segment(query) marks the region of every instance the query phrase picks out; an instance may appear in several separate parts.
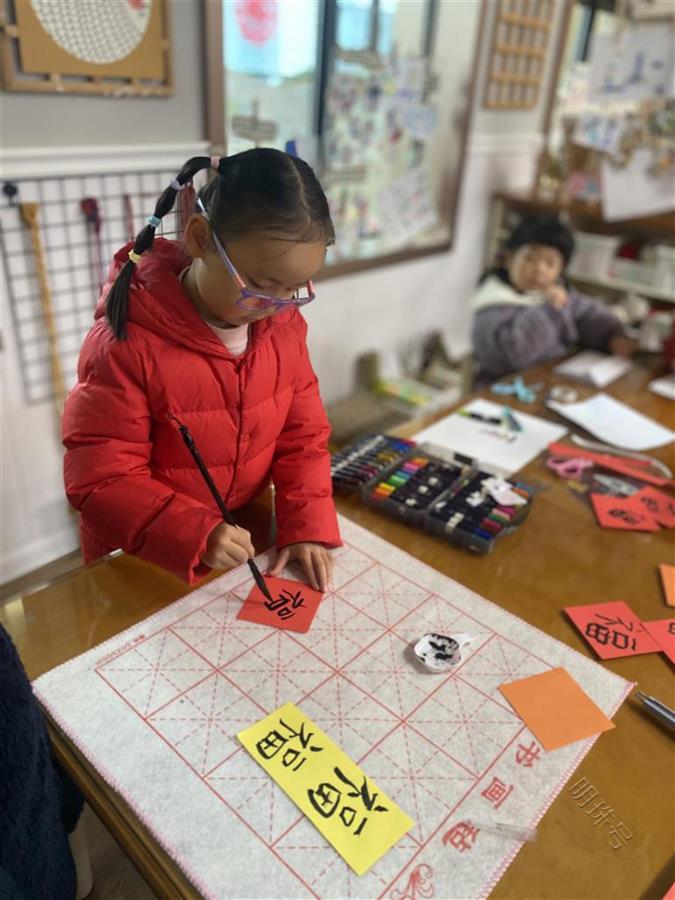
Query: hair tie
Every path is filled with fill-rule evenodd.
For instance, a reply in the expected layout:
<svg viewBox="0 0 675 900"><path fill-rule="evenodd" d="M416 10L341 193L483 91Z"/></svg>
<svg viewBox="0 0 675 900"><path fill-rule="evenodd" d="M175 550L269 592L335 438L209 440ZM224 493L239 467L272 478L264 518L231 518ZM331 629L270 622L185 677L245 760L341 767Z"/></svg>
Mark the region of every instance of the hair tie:
<svg viewBox="0 0 675 900"><path fill-rule="evenodd" d="M182 184L176 179L172 179L170 183L170 187L174 189L175 191L179 192L185 189L188 184Z"/></svg>
<svg viewBox="0 0 675 900"><path fill-rule="evenodd" d="M139 263L141 259L141 255L132 249L129 251L128 256L129 260L135 265Z"/></svg>
<svg viewBox="0 0 675 900"><path fill-rule="evenodd" d="M211 156L210 168L217 172L219 171L220 157L216 156Z"/></svg>
<svg viewBox="0 0 675 900"><path fill-rule="evenodd" d="M147 222L151 227L155 228L159 227L161 223L161 219L154 215L152 215L147 218Z"/></svg>

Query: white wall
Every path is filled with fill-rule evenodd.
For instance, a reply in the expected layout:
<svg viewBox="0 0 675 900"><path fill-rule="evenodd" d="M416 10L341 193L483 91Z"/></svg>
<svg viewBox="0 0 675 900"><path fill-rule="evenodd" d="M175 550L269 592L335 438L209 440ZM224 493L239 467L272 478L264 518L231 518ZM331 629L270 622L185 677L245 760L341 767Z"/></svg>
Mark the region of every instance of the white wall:
<svg viewBox="0 0 675 900"><path fill-rule="evenodd" d="M1 402L0 457L2 472L0 511L1 515L0 532L1 546L0 579L3 583L73 550L77 546L76 517L69 513L62 486L62 459L56 410L52 404L24 405L20 371L8 303L4 272L0 272L0 326L2 330L2 351L0 359Z"/></svg>
<svg viewBox="0 0 675 900"><path fill-rule="evenodd" d="M413 262L319 283L319 299L306 310L310 328L310 347L326 401L335 399L352 387L354 359L364 350L377 349L390 359L401 343L432 328L441 328L455 354L468 350L470 322L468 300L481 268L490 194L497 189L528 187L535 164L542 117L541 102L537 110L516 113L492 112L476 108L463 181L453 250ZM0 358L2 369L2 520L0 581L5 582L78 546L75 524L62 492L61 451L52 404L24 405L4 278L0 271L0 324L4 343ZM42 157L30 158L30 152L12 154L15 161L24 157L33 168L24 174L45 173L45 145L85 143L148 143L161 140L162 161L167 159L166 142L195 139L193 112L202 105L202 92L197 73L201 60L195 49L199 40L199 0L171 0L175 59L186 61L178 87L182 108L156 118L148 115L149 103L170 103L165 101L95 99L75 125L69 121L67 131L60 126L62 103L74 98L3 95L5 146L42 148ZM151 148L137 148L134 167L152 167L157 163ZM490 43L491 29L489 21L483 47ZM139 128L129 129L129 121L140 122ZM66 169L63 159L52 164ZM489 16L495 6L488 0ZM480 105L482 92L480 84L477 96ZM166 131L169 116L172 134ZM43 128L46 120L54 127Z"/></svg>
<svg viewBox="0 0 675 900"><path fill-rule="evenodd" d="M168 0L172 41L172 54L175 85L174 94L166 98L113 98L94 96L35 94L22 92L1 94L0 117L3 147L73 146L78 145L134 143L199 141L204 135L204 97L202 87L202 3L198 0Z"/></svg>

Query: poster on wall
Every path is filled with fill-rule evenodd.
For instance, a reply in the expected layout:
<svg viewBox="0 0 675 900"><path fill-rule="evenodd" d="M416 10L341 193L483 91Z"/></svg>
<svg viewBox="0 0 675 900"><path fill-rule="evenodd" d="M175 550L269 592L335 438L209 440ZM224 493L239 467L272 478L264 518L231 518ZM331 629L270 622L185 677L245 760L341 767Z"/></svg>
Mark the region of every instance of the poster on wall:
<svg viewBox="0 0 675 900"><path fill-rule="evenodd" d="M589 100L605 103L609 101L641 101L675 96L675 45L672 28L669 21L639 23L619 34L599 33L594 38L591 52L589 86Z"/></svg>
<svg viewBox="0 0 675 900"><path fill-rule="evenodd" d="M617 167L604 157L601 163L601 182L603 218L609 222L642 217L670 212L675 205L675 174L671 168L660 173L653 172L653 153L647 148L640 148L634 152L633 156L625 166Z"/></svg>
<svg viewBox="0 0 675 900"><path fill-rule="evenodd" d="M22 0L12 6L15 22L9 21L3 31L3 89L11 91L19 91L148 96L173 94L166 0ZM6 17L10 18L10 4L5 3Z"/></svg>

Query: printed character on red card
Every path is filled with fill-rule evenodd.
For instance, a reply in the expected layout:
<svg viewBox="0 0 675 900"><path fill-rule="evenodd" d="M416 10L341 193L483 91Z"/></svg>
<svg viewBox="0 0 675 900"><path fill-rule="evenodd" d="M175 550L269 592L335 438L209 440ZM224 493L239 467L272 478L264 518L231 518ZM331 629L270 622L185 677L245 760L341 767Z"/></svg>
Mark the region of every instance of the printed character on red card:
<svg viewBox="0 0 675 900"><path fill-rule="evenodd" d="M255 584L236 618L274 627L303 633L308 631L315 615L323 594L300 582L271 576L265 576L265 582L272 597L272 601L266 598Z"/></svg>
<svg viewBox="0 0 675 900"><path fill-rule="evenodd" d="M632 496L631 500L642 505L643 510L665 528L671 528L675 527L675 499L663 492L650 487L644 487Z"/></svg>
<svg viewBox="0 0 675 900"><path fill-rule="evenodd" d="M654 517L636 497L622 498L592 493L590 498L597 518L600 525L605 528L644 531L656 531L660 528Z"/></svg>
<svg viewBox="0 0 675 900"><path fill-rule="evenodd" d="M660 648L644 627L643 623L623 601L568 607L564 610L587 642L600 658L605 659L657 652Z"/></svg>
<svg viewBox="0 0 675 900"><path fill-rule="evenodd" d="M672 663L675 663L675 618L652 621L646 621L643 623L645 628L659 646L663 653L665 653Z"/></svg>

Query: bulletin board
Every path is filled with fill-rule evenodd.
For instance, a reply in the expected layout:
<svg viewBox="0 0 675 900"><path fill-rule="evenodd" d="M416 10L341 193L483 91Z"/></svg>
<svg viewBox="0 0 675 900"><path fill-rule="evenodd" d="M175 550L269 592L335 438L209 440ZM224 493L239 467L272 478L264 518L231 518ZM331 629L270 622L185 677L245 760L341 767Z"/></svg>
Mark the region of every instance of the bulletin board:
<svg viewBox="0 0 675 900"><path fill-rule="evenodd" d="M9 91L103 94L113 96L165 96L173 93L168 14L165 0L19 0L0 0L2 17L3 89Z"/></svg>

